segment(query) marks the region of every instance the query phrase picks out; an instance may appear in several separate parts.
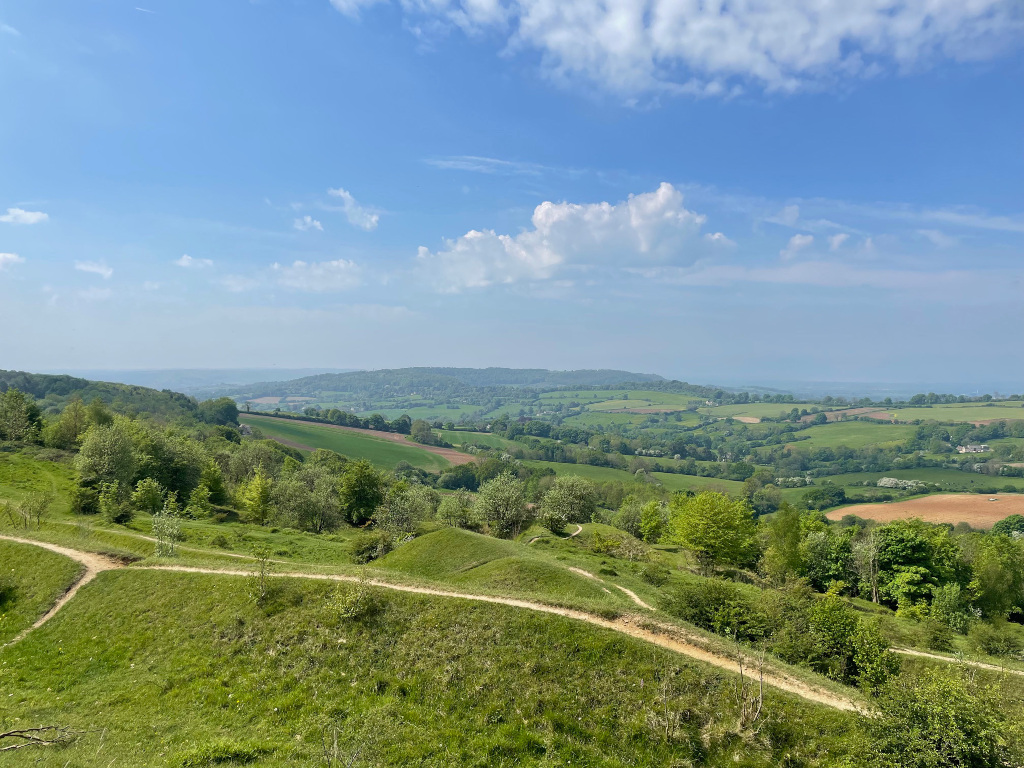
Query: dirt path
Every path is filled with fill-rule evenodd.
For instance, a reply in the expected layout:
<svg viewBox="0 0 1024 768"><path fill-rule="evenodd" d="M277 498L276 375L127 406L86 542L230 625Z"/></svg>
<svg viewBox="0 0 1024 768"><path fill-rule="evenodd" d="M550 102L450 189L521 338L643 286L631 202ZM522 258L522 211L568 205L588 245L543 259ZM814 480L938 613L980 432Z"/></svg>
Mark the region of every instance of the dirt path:
<svg viewBox="0 0 1024 768"><path fill-rule="evenodd" d="M25 629L4 645L0 645L1 649L19 642L30 632L46 623L66 604L72 599L80 588L95 578L100 572L123 567L123 563L95 553L82 552L52 544L5 535L0 535L0 539L37 546L62 555L82 564L84 568L80 576L46 613L33 624Z"/></svg>
<svg viewBox="0 0 1024 768"><path fill-rule="evenodd" d="M679 628L658 625L657 630L638 625L635 617L608 619L578 610L553 606L519 599L455 592L433 588L398 584L377 579L363 579L356 576L293 572L274 572L275 577L296 578L367 584L376 587L395 591L509 606L572 619L621 633L732 672L738 671L740 659L748 670L756 666L754 659L747 657L736 658L711 651L696 644L697 638L684 637ZM85 565L85 573L49 612L8 644L16 642L47 621L74 596L78 589L103 571L124 567L121 563L93 553L82 552L48 543L0 535L3 539L38 546L66 556ZM842 710L854 711L859 708L853 701L823 689L817 688L783 673L765 672L764 683L811 701ZM131 570L158 570L176 572L250 577L250 571L168 565L164 566L132 566Z"/></svg>
<svg viewBox="0 0 1024 768"><path fill-rule="evenodd" d="M298 419L289 419L301 423L358 433L416 448L446 458L453 466L475 462L475 457L469 454L463 453L452 448L425 445L411 441L405 434L322 423L305 421ZM272 438L288 446L304 450L314 450L306 446L279 438ZM267 419L275 418L251 413L241 415Z"/></svg>
<svg viewBox="0 0 1024 768"><path fill-rule="evenodd" d="M891 651L903 655L927 658L941 661L949 663L959 663L976 668L1006 673L1020 676L1024 676L1024 671L1008 668L986 663L957 659L921 651L903 648L892 648Z"/></svg>

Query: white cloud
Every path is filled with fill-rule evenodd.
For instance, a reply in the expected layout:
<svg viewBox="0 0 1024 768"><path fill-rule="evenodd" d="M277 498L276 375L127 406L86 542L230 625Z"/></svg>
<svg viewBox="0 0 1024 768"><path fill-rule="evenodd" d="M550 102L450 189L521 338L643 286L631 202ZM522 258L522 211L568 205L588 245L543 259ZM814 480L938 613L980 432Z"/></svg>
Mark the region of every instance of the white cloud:
<svg viewBox="0 0 1024 768"><path fill-rule="evenodd" d="M26 260L17 254L11 253L0 253L0 271L4 270L7 267L16 264L22 263Z"/></svg>
<svg viewBox="0 0 1024 768"><path fill-rule="evenodd" d="M846 233L839 233L828 238L829 248L832 251L836 251L849 239L850 235Z"/></svg>
<svg viewBox="0 0 1024 768"><path fill-rule="evenodd" d="M180 258L174 261L174 264L183 268L191 268L200 269L212 267L214 262L212 260L203 258L194 258L184 253Z"/></svg>
<svg viewBox="0 0 1024 768"><path fill-rule="evenodd" d="M159 282L145 281L142 286L143 290L148 291L156 291L160 289L161 285Z"/></svg>
<svg viewBox="0 0 1024 768"><path fill-rule="evenodd" d="M938 248L948 248L954 246L959 242L957 238L946 234L942 231L931 229L921 229L916 231Z"/></svg>
<svg viewBox="0 0 1024 768"><path fill-rule="evenodd" d="M342 259L333 261L308 263L297 259L290 265L273 264L272 269L277 275L277 282L286 287L313 292L329 292L346 290L361 284L361 269L355 262Z"/></svg>
<svg viewBox="0 0 1024 768"><path fill-rule="evenodd" d="M8 208L6 214L0 215L0 222L18 224L34 224L43 222L49 219L48 214L43 212L29 211L15 207L13 208Z"/></svg>
<svg viewBox="0 0 1024 768"><path fill-rule="evenodd" d="M17 29L11 26L4 23L0 22L0 32L15 36L20 36L21 34Z"/></svg>
<svg viewBox="0 0 1024 768"><path fill-rule="evenodd" d="M75 261L74 268L79 271L96 274L100 276L104 279L109 279L113 274L113 269L104 263L88 261L90 262Z"/></svg>
<svg viewBox="0 0 1024 768"><path fill-rule="evenodd" d="M536 207L531 220L533 228L516 235L498 234L492 230L472 230L460 238L446 241L443 249L435 253L421 246L417 254L422 269L441 290L450 291L550 278L560 269L569 265L585 267L599 265L632 266L638 263L693 263L708 251L708 245L727 245L729 240L717 232L702 243L698 235L706 218L683 207L683 195L669 183L662 183L656 191L632 196L620 203L581 204L544 202Z"/></svg>
<svg viewBox="0 0 1024 768"><path fill-rule="evenodd" d="M99 288L95 287L91 287L78 292L79 297L89 301L103 301L112 297L113 293L111 289Z"/></svg>
<svg viewBox="0 0 1024 768"><path fill-rule="evenodd" d="M295 219L293 223L294 228L300 231L308 231L314 229L319 231L323 231L322 223L308 215L306 215L301 218Z"/></svg>
<svg viewBox="0 0 1024 768"><path fill-rule="evenodd" d="M780 255L785 261L793 258L801 251L813 244L814 240L813 235L796 234L792 237L785 248L780 251Z"/></svg>
<svg viewBox="0 0 1024 768"><path fill-rule="evenodd" d="M410 30L458 27L471 34L488 31L507 37L506 51L539 51L542 69L554 78L563 81L582 78L613 92L629 96L653 92L689 93L700 96L732 95L748 84L770 91L789 92L830 85L839 80L874 77L888 71L906 72L943 60L963 61L990 58L1018 43L1024 23L1017 0L733 0L617 0L400 0ZM335 8L349 16L385 0L331 0Z"/></svg>
<svg viewBox="0 0 1024 768"><path fill-rule="evenodd" d="M328 189L328 194L342 199L342 209L351 224L367 231L371 231L377 228L379 221L379 215L369 208L360 205L350 193L341 187L334 189Z"/></svg>

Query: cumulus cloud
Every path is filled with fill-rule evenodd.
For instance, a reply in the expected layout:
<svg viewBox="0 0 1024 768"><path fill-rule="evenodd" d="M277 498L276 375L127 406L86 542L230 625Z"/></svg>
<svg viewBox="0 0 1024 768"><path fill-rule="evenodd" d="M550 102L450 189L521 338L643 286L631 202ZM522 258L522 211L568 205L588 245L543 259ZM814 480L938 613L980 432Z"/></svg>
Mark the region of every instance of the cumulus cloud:
<svg viewBox="0 0 1024 768"><path fill-rule="evenodd" d="M342 188L328 189L328 194L342 200L342 210L351 224L367 231L371 231L377 228L379 221L379 215L369 208L358 203L351 193Z"/></svg>
<svg viewBox="0 0 1024 768"><path fill-rule="evenodd" d="M813 244L814 240L813 235L796 234L792 237L785 248L780 251L780 255L785 261L793 258L801 251Z"/></svg>
<svg viewBox="0 0 1024 768"><path fill-rule="evenodd" d="M683 195L669 183L662 183L656 191L631 196L620 203L586 204L543 202L534 209L531 228L517 235L499 234L492 230L472 230L457 239L445 241L444 247L435 253L421 246L417 258L422 268L441 290L450 291L550 278L566 266L626 266L656 263L693 263L711 249L732 243L719 232L703 239L698 236L706 218L683 207Z"/></svg>
<svg viewBox="0 0 1024 768"><path fill-rule="evenodd" d="M0 271L12 265L25 262L24 258L14 253L0 253Z"/></svg>
<svg viewBox="0 0 1024 768"><path fill-rule="evenodd" d="M849 239L850 235L846 233L839 233L828 238L829 248L832 251L836 251Z"/></svg>
<svg viewBox="0 0 1024 768"><path fill-rule="evenodd" d="M286 287L312 292L329 292L346 290L358 286L361 282L361 269L355 262L342 259L324 262L308 262L297 260L290 265L273 264L272 269L276 274L278 283Z"/></svg>
<svg viewBox="0 0 1024 768"><path fill-rule="evenodd" d="M194 258L187 254L183 254L180 258L174 261L174 264L180 267L185 268L203 269L204 268L212 267L214 262L212 260L203 258Z"/></svg>
<svg viewBox="0 0 1024 768"><path fill-rule="evenodd" d="M458 27L470 34L492 32L506 37L505 51L538 51L543 69L557 80L582 78L619 94L630 95L651 92L673 92L707 96L730 95L749 85L769 91L791 92L830 85L840 79L875 77L887 71L909 71L945 59L959 61L989 58L1018 43L1024 23L1018 0L830 0L708 0L622 0L612 3L596 0L399 0L411 29ZM362 9L391 0L331 0L334 7L346 15L357 16Z"/></svg>
<svg viewBox="0 0 1024 768"><path fill-rule="evenodd" d="M43 222L49 219L48 214L36 211L29 211L15 207L7 209L6 214L0 215L0 222L18 224L34 224Z"/></svg>
<svg viewBox="0 0 1024 768"><path fill-rule="evenodd" d="M295 219L293 223L294 228L300 231L309 231L314 229L320 231L324 231L321 222L308 215L303 216L303 217Z"/></svg>
<svg viewBox="0 0 1024 768"><path fill-rule="evenodd" d="M75 261L74 268L79 271L96 274L100 276L104 279L109 279L113 274L113 269L104 263L89 261L85 262L81 261Z"/></svg>

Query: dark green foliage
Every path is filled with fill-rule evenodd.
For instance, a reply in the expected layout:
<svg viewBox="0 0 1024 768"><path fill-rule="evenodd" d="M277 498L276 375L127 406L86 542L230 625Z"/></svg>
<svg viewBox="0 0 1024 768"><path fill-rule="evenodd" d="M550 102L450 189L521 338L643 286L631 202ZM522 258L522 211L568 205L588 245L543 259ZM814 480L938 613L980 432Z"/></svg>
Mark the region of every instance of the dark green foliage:
<svg viewBox="0 0 1024 768"><path fill-rule="evenodd" d="M352 540L349 551L354 563L364 564L380 558L387 554L394 546L393 537L380 530L365 531Z"/></svg>
<svg viewBox="0 0 1024 768"><path fill-rule="evenodd" d="M1024 649L1024 643L1007 623L991 624L982 622L975 625L970 631L969 639L973 647L979 651L991 656L1002 657L1019 657Z"/></svg>
<svg viewBox="0 0 1024 768"><path fill-rule="evenodd" d="M738 586L720 579L709 578L696 581L687 581L674 589L665 608L673 615L708 631L746 641L758 640L765 636L766 629L752 599Z"/></svg>
<svg viewBox="0 0 1024 768"><path fill-rule="evenodd" d="M1024 515L1016 514L1007 517L995 523L991 529L992 533L1009 536L1018 535L1024 535Z"/></svg>
<svg viewBox="0 0 1024 768"><path fill-rule="evenodd" d="M867 746L867 764L879 768L1001 768L1019 765L1020 755L1013 757L1009 740L1010 730L996 690L975 682L964 670L946 667L930 669L919 675L904 674L884 686L878 698L878 711L874 716L865 718L865 729L873 737Z"/></svg>
<svg viewBox="0 0 1024 768"><path fill-rule="evenodd" d="M224 426L229 425L238 425L238 409L234 399L223 397L218 399L201 402L198 406L196 415L199 420L209 424Z"/></svg>
<svg viewBox="0 0 1024 768"><path fill-rule="evenodd" d="M814 488L806 492L803 497L803 503L809 509L821 510L837 506L846 503L846 492L842 487L829 482L825 482L820 487Z"/></svg>

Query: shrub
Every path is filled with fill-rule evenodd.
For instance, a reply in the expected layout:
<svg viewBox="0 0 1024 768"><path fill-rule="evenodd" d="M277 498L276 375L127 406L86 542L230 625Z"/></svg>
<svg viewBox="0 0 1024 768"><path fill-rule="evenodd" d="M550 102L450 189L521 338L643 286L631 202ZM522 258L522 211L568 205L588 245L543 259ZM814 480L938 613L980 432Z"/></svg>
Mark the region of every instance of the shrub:
<svg viewBox="0 0 1024 768"><path fill-rule="evenodd" d="M379 605L373 594L365 585L360 583L356 585L348 585L339 587L331 596L329 606L331 611L341 620L358 620L375 614L379 609Z"/></svg>
<svg viewBox="0 0 1024 768"><path fill-rule="evenodd" d="M641 579L652 586L659 587L663 586L668 581L669 573L668 568L656 563L647 563L640 568L639 574Z"/></svg>
<svg viewBox="0 0 1024 768"><path fill-rule="evenodd" d="M394 546L393 538L382 531L371 531L362 534L354 539L350 547L350 553L354 562L358 564L365 564L383 556L392 550Z"/></svg>
<svg viewBox="0 0 1024 768"><path fill-rule="evenodd" d="M708 578L697 582L684 582L669 595L667 610L674 616L707 630L741 640L754 640L765 636L765 629L762 615L737 586L721 580Z"/></svg>
<svg viewBox="0 0 1024 768"><path fill-rule="evenodd" d="M969 636L972 646L979 651L991 656L1002 657L1007 657L1019 655L1024 647L1020 639L1011 633L1010 627L1003 625L997 625L986 622L979 622L972 629Z"/></svg>
<svg viewBox="0 0 1024 768"><path fill-rule="evenodd" d="M99 494L94 488L81 485L76 485L71 489L70 500L70 510L72 514L83 515L94 515L100 513L99 498Z"/></svg>
<svg viewBox="0 0 1024 768"><path fill-rule="evenodd" d="M12 577L5 574L0 574L0 609L13 602L17 595L17 587Z"/></svg>

